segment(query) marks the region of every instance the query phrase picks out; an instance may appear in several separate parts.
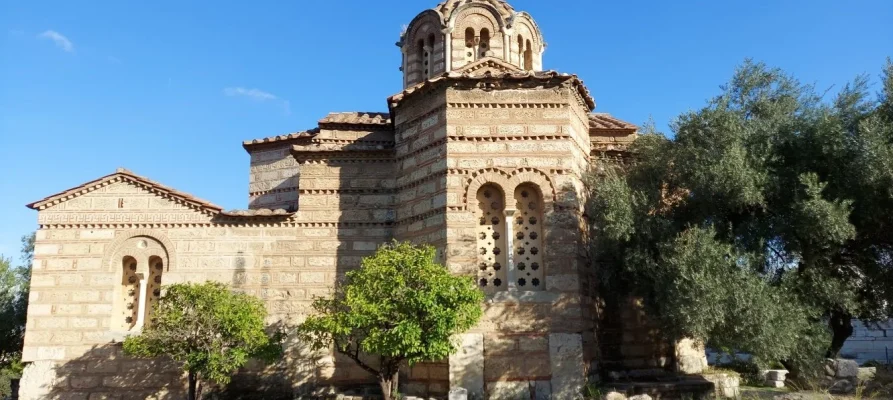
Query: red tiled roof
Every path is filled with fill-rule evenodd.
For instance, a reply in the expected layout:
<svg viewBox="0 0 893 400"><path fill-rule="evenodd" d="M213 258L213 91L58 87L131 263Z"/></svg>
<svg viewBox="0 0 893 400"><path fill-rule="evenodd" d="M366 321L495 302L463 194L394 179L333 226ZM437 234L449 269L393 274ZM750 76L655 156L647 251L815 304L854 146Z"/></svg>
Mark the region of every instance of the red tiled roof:
<svg viewBox="0 0 893 400"><path fill-rule="evenodd" d="M263 144L273 143L292 140L311 138L316 136L319 132L318 127L310 130L288 134L275 136L264 138L251 140L243 142L243 147L247 149L252 146Z"/></svg>
<svg viewBox="0 0 893 400"><path fill-rule="evenodd" d="M391 124L390 116L388 113L378 112L342 112L338 113L331 113L317 122L322 126L327 124L350 125L372 125L387 126Z"/></svg>
<svg viewBox="0 0 893 400"><path fill-rule="evenodd" d="M639 128L633 124L620 120L606 113L593 113L589 115L590 127L590 131L595 130L620 130L635 131Z"/></svg>
<svg viewBox="0 0 893 400"><path fill-rule="evenodd" d="M576 88L591 110L595 108L596 104L589 91L580 79L575 75L559 73L555 70L538 72L528 71L509 71L498 73L470 74L453 71L426 80L405 89L400 93L390 97L388 101L391 108L395 107L406 98L425 89L430 88L439 83L449 81L460 81L464 80L477 81L509 82L538 81L543 82L554 81L561 82L570 81Z"/></svg>

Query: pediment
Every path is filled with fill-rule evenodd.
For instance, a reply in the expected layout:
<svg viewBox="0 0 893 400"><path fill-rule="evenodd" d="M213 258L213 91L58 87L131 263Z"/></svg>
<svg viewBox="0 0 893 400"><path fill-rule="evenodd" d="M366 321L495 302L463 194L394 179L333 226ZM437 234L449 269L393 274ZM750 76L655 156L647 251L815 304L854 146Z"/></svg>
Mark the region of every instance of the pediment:
<svg viewBox="0 0 893 400"><path fill-rule="evenodd" d="M168 187L123 169L119 169L115 173L50 196L28 205L29 208L41 211L113 211L120 212L140 210L162 210L196 212L210 216L221 213L222 208L214 204Z"/></svg>
<svg viewBox="0 0 893 400"><path fill-rule="evenodd" d="M525 71L518 67L498 58L491 57L487 57L455 69L454 72L471 75L484 75L488 73L496 75L497 74L512 73Z"/></svg>

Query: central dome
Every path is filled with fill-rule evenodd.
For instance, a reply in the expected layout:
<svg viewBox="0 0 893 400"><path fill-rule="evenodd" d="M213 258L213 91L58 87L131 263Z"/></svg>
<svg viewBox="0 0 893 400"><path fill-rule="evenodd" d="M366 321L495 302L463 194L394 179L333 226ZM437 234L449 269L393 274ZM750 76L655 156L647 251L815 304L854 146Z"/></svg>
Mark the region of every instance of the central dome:
<svg viewBox="0 0 893 400"><path fill-rule="evenodd" d="M504 0L446 0L437 5L434 9L440 12L443 16L446 23L450 18L453 12L461 6L466 4L475 3L488 4L495 8L502 17L507 20L511 19L515 12L514 8Z"/></svg>
<svg viewBox="0 0 893 400"><path fill-rule="evenodd" d="M447 72L451 72L486 58L496 58L521 70L532 71L542 70L542 55L545 49L545 44L539 29L528 13L517 11L504 0L446 0L431 9L422 12L411 21L398 43L403 53L404 87L409 87Z"/></svg>

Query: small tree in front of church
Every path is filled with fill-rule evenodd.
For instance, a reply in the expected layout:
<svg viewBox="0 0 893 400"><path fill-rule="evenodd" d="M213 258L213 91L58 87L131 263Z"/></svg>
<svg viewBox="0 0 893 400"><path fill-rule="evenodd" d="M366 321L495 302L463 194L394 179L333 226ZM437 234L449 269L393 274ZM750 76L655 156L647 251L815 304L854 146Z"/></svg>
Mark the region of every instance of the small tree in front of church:
<svg viewBox="0 0 893 400"><path fill-rule="evenodd" d="M316 350L331 348L356 362L360 367L376 377L380 384L385 400L391 400L398 391L400 367L420 362L445 359L457 349L452 337L469 329L477 323L482 314L483 295L471 277L454 276L443 266L435 263L435 249L430 246L417 246L407 243L395 243L381 247L374 255L363 259L362 268L347 273L345 281L336 288L332 297L316 299L313 306L317 314L309 317L299 328L299 336Z"/></svg>
<svg viewBox="0 0 893 400"><path fill-rule="evenodd" d="M202 284L179 284L168 286L152 312L151 323L140 335L128 337L122 345L126 354L142 358L168 357L182 365L182 369L188 374L188 399L193 400L201 398L202 382L209 381L219 384L228 384L232 375L251 358L273 361L281 355L281 338L279 334L269 335L265 330L266 309L260 300L247 294L233 292L224 284L209 282Z"/></svg>

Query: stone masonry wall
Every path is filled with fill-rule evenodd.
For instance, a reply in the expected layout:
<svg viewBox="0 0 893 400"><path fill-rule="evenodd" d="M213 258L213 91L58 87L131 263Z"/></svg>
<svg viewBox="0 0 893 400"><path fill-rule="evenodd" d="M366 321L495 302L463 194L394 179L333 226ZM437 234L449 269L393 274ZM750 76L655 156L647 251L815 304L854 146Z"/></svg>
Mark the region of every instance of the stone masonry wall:
<svg viewBox="0 0 893 400"><path fill-rule="evenodd" d="M472 394L484 392L495 398L527 397L532 391L536 396L571 396L582 383L584 370L583 335L591 339L592 324L584 318L583 306L588 300L581 295L580 278L582 268L579 205L581 166L588 164L588 148L580 148L586 132L574 118L582 106L574 101L569 90L510 90L446 89L447 198L446 263L453 273L478 275L477 218L474 213L477 208L476 194L483 185L495 185L502 190L507 211L516 208L515 188L528 182L539 189L544 204L543 239L544 282L538 287L531 287L529 279L523 286L518 279L526 276L524 271L509 272L508 288L498 288L489 294L482 322L464 339L470 345L449 361L454 385L464 385ZM518 249L525 246L520 242L503 249L513 254L516 263L525 260ZM484 361L478 378L467 372L478 359ZM505 221L514 224L516 217L529 218L519 215L505 215Z"/></svg>
<svg viewBox="0 0 893 400"><path fill-rule="evenodd" d="M295 210L298 202L298 189L299 169L297 161L289 154L292 147L292 140L279 143L254 147L248 150L250 157L249 184L249 208L254 209L282 209Z"/></svg>
<svg viewBox="0 0 893 400"><path fill-rule="evenodd" d="M270 314L269 323L290 326L301 321L308 311L313 297L326 295L339 275L359 266L360 260L392 237L388 222L376 223L367 215L355 217L366 222L341 221L342 215L309 209L289 217L247 218L212 217L126 183L117 183L48 208L38 214L43 227L38 230L24 356L25 362L33 362L46 374L54 373L59 379L45 379L42 387L35 387L27 380L23 380L23 393L31 393L33 399L98 394L142 398L152 395L175 396L182 387L179 375L168 365L128 359L122 355L118 343L126 333L114 331L114 299L120 286L121 261L112 256L127 239L143 237L159 243L166 251L167 264L162 277L164 285L183 282L219 281L263 299ZM296 347L282 365L271 367L291 379L294 385L334 382L368 382L367 374L353 365L330 356L309 360ZM355 209L366 210L370 215L382 205L354 197ZM336 210L344 203L340 202L329 207Z"/></svg>

